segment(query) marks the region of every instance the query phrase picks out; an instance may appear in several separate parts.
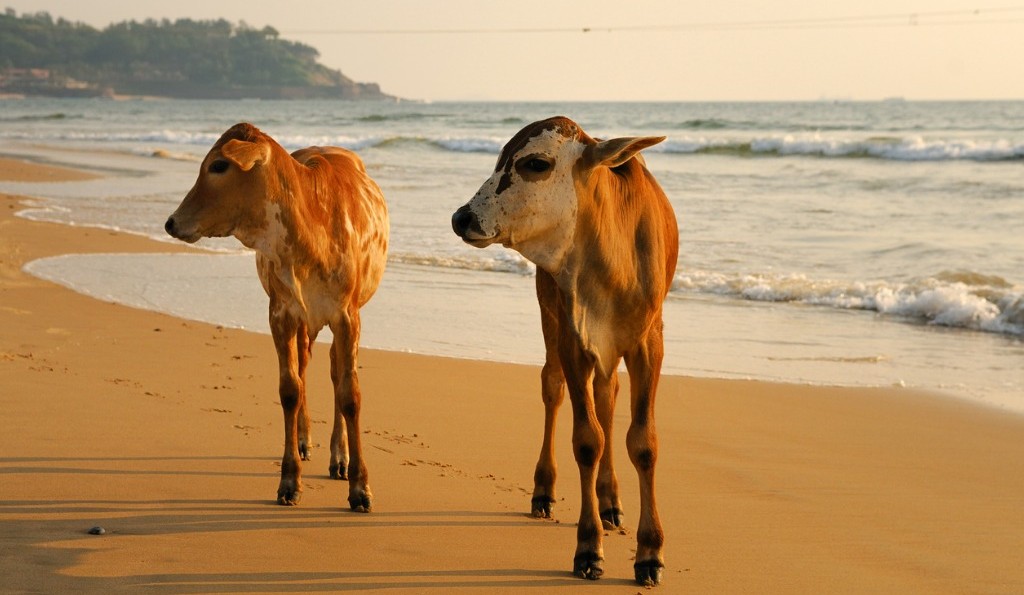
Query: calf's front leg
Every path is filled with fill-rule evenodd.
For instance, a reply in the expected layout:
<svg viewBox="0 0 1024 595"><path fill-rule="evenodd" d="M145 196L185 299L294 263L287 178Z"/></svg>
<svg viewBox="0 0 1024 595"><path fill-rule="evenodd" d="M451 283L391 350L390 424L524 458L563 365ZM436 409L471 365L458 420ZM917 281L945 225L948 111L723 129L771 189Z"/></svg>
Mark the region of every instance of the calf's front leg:
<svg viewBox="0 0 1024 595"><path fill-rule="evenodd" d="M304 382L300 372L297 333L300 326L296 320L271 303L270 325L279 361L279 395L283 412L285 433L284 450L281 466L281 477L277 494L277 503L283 505L297 505L301 497L301 459L299 449L299 412L305 409L305 395Z"/></svg>
<svg viewBox="0 0 1024 595"><path fill-rule="evenodd" d="M573 425L572 440L574 456L579 469L581 492L581 508L577 531L577 546L574 558L573 573L578 577L595 580L603 575L602 523L599 514L596 488L598 467L605 447L605 437L597 416L590 382L594 372L595 365L593 356L574 344L562 350L562 361L566 363L564 371L573 412Z"/></svg>
<svg viewBox="0 0 1024 595"><path fill-rule="evenodd" d="M655 467L658 455L658 445L654 415L654 406L663 356L663 341L660 317L655 323L646 340L638 349L625 358L630 377L631 397L631 422L627 435L627 448L629 456L638 474L640 494L640 515L637 533L637 547L634 566L636 583L648 586L660 584L664 567L663 549L664 535L656 504L654 483Z"/></svg>
<svg viewBox="0 0 1024 595"><path fill-rule="evenodd" d="M554 434L558 410L564 399L565 380L558 351L559 323L562 312L556 284L551 275L538 268L536 276L536 289L540 309L542 332L545 345L545 362L541 374L542 397L545 410L544 432L541 450L535 469L534 480L535 485L531 503L531 513L535 518L550 518L555 500L555 484L557 469L554 452Z"/></svg>

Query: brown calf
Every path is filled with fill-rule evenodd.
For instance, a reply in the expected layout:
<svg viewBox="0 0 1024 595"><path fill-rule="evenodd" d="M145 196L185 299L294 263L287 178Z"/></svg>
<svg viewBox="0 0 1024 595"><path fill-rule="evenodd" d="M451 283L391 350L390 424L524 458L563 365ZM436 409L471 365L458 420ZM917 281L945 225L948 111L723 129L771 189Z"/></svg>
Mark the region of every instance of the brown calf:
<svg viewBox="0 0 1024 595"><path fill-rule="evenodd" d="M334 147L309 147L289 154L277 142L250 124L241 123L227 130L204 158L197 181L165 225L168 234L192 244L201 237L233 236L255 252L259 277L269 297L270 325L279 360L280 398L285 420L285 444L277 503L295 506L301 497L300 459L309 459L309 419L306 399L305 372L316 336L325 325L332 330L331 372L335 393L335 410L329 471L332 478L349 480L349 504L354 511L368 512L371 507L371 494L361 448L359 424L361 397L357 375L357 355L360 332L360 309L374 294L385 268L389 229L388 213L382 193L354 152Z"/></svg>
<svg viewBox="0 0 1024 595"><path fill-rule="evenodd" d="M469 203L458 209L452 217L453 230L469 244L482 248L495 242L517 251L537 265L536 285L547 357L542 373L542 391L546 414L543 444L536 470L532 508L535 516L550 517L556 474L552 440L556 414L567 384L573 411L573 452L580 471L582 498L573 573L594 580L603 574L602 524L619 526L622 514L610 448L604 447L612 432L612 418L618 387L617 368L623 357L630 377L632 419L627 434L627 452L639 475L641 496L634 578L643 585L658 584L662 574L664 537L655 502L654 473L658 450L654 419L654 404L663 355L662 304L673 278L678 252L678 231L674 213L664 193L637 152L662 141L664 137L619 138L601 142L594 140L568 118L556 117L530 124L514 136L501 151L495 171Z"/></svg>

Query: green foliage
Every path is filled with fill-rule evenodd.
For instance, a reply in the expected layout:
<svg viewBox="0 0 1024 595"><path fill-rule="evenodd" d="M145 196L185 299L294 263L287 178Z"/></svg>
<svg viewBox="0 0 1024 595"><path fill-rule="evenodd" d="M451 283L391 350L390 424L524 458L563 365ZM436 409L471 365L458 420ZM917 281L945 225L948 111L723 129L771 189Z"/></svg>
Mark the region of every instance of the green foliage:
<svg viewBox="0 0 1024 595"><path fill-rule="evenodd" d="M317 62L318 52L312 46L280 39L277 31L270 27L255 30L243 22L236 25L225 20L199 21L188 19L116 23L100 31L88 25L53 18L46 12L17 16L11 8L0 16L0 68L44 68L62 76L104 84L131 82L178 82L199 85L250 86L299 86L351 84L339 71L326 68Z"/></svg>

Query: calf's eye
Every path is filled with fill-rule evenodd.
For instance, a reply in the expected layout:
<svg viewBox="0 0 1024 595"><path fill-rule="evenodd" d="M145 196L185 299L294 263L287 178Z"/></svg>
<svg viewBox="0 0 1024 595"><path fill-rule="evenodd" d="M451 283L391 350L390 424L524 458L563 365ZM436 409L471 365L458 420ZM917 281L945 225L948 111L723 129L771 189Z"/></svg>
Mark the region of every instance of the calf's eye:
<svg viewBox="0 0 1024 595"><path fill-rule="evenodd" d="M209 165L208 170L210 173L214 173L218 174L223 173L230 167L228 161L219 159L214 161Z"/></svg>
<svg viewBox="0 0 1024 595"><path fill-rule="evenodd" d="M550 163L542 159L537 158L533 158L526 162L526 168L531 171L535 173L542 173L546 171L551 167Z"/></svg>

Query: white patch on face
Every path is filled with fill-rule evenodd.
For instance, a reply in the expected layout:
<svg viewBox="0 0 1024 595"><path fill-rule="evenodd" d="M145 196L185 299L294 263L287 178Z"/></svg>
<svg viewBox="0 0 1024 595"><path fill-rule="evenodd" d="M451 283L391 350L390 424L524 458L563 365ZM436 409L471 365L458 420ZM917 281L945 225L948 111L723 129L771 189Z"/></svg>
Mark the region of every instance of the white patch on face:
<svg viewBox="0 0 1024 595"><path fill-rule="evenodd" d="M575 227L577 199L573 173L574 166L584 150L583 144L559 134L556 130L547 130L528 141L511 159L510 185L497 194L502 179L507 173L503 170L497 171L483 184L469 204L484 234L490 241L514 249L539 266L552 272L558 269L570 244ZM545 175L538 175L536 179L525 179L515 165L527 157L537 157L553 162L552 170Z"/></svg>

